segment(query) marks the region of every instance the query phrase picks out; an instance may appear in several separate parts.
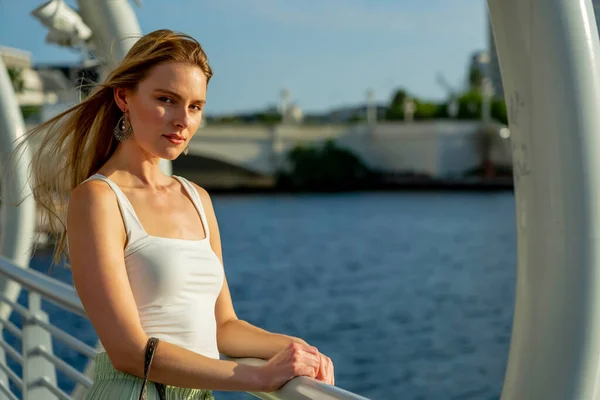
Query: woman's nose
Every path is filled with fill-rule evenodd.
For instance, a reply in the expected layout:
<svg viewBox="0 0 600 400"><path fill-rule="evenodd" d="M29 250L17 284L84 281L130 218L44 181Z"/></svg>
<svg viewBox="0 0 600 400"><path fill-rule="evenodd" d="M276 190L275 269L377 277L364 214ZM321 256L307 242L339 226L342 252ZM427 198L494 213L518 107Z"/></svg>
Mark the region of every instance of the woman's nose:
<svg viewBox="0 0 600 400"><path fill-rule="evenodd" d="M178 128L183 129L187 128L190 124L190 117L189 113L186 109L177 113L177 114L174 119L174 123Z"/></svg>

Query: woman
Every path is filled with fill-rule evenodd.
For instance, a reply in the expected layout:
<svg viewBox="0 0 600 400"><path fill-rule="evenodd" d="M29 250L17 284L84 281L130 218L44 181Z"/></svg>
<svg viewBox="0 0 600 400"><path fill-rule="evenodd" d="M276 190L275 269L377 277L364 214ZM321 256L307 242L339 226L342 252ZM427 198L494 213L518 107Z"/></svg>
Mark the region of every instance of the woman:
<svg viewBox="0 0 600 400"><path fill-rule="evenodd" d="M296 375L308 376L333 384L333 366L330 359L300 339L268 332L236 318L223 268L218 226L209 195L205 190L183 178L166 176L159 168L160 159L173 160L183 153L200 124L207 88L212 72L203 49L192 37L160 29L144 36L134 45L120 65L81 103L31 132L30 137L42 135L41 147L34 158L33 171L37 183L34 194L39 204L45 207L52 227L57 230L64 219L56 209L55 198L69 198L66 222L56 254L66 253L66 242L76 290L102 344L96 363L94 384L88 393L88 399L137 399L141 391L148 352L155 351L150 357L147 398L155 400L164 383L168 399L197 399L212 398L211 390L274 391ZM254 357L268 360L264 366L256 367L218 359L220 353L233 357ZM158 338L158 344L150 343L149 338Z"/></svg>

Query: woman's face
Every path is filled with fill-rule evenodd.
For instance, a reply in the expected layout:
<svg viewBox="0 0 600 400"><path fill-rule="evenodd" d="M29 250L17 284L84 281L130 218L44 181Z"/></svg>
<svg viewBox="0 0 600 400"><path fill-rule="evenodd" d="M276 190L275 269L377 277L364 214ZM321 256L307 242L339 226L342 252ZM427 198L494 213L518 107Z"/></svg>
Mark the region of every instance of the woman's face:
<svg viewBox="0 0 600 400"><path fill-rule="evenodd" d="M206 98L207 81L205 75L199 67L183 63L164 63L155 66L144 80L140 82L134 91L119 89L115 90L115 98L122 110L127 110L130 122L134 133L132 138L145 152L158 157L170 160L177 158L185 148L199 127Z"/></svg>

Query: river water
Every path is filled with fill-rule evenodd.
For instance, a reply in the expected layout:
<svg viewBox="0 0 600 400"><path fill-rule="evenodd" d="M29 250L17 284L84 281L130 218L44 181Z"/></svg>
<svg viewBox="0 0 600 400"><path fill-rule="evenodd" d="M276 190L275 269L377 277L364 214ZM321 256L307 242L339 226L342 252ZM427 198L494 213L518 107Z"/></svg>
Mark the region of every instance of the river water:
<svg viewBox="0 0 600 400"><path fill-rule="evenodd" d="M516 272L516 244L514 195L510 192L475 193L457 192L379 192L373 193L294 195L214 195L213 200L220 226L226 272L238 316L265 329L302 337L333 359L336 370L336 385L373 399L423 400L428 399L499 399L507 360L512 321ZM53 322L92 345L96 338L90 323L45 304ZM58 355L82 369L84 358L57 342L55 349ZM40 251L33 260L34 268L48 272L49 254ZM70 283L68 270L54 267L50 274ZM247 394L217 393L219 399L249 398ZM60 386L67 391L73 386L69 380L59 375Z"/></svg>

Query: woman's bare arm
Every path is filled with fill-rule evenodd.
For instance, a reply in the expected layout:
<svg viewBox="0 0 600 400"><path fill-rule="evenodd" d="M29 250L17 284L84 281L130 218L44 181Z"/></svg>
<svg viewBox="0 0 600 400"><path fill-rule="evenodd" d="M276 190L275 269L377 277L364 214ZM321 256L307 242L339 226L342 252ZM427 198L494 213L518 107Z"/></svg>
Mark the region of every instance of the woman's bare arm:
<svg viewBox="0 0 600 400"><path fill-rule="evenodd" d="M301 339L294 337L266 331L238 318L234 309L226 276L215 306L215 312L217 324L217 335L219 351L231 357L249 357L265 359L269 359L292 343L308 344ZM218 224L210 196L206 190L194 184L200 196L207 218L211 247L223 265L222 249Z"/></svg>
<svg viewBox="0 0 600 400"><path fill-rule="evenodd" d="M119 208L113 192L103 181L90 181L80 186L73 191L70 201L67 219L69 248L73 279L80 299L114 367L118 370L143 377L144 352L148 337L141 326L134 298L129 284L124 262L124 247L126 236ZM283 355L279 364L266 368L243 365L234 362L211 359L167 342L161 341L156 351L149 379L174 386L220 390L261 391L276 388L286 380L274 384L271 376L290 365L293 369L280 375L280 379L289 379L296 375L315 375L315 369L308 366L315 363L308 351L299 348L289 349L293 362L286 364Z"/></svg>

